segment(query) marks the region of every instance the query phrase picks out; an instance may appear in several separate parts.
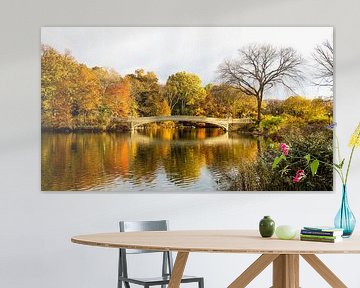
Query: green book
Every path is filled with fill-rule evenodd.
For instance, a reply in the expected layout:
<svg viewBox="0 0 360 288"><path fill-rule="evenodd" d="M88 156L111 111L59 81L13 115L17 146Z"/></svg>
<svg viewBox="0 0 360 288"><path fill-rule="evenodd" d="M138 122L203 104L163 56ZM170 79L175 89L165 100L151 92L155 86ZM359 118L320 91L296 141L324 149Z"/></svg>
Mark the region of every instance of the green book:
<svg viewBox="0 0 360 288"><path fill-rule="evenodd" d="M330 243L334 243L341 242L342 241L342 237L336 237L335 239L323 238L306 237L300 236L300 240L303 241L308 241L319 242Z"/></svg>
<svg viewBox="0 0 360 288"><path fill-rule="evenodd" d="M340 236L330 236L318 235L314 235L300 234L301 237L306 238L322 239L332 239L343 238Z"/></svg>

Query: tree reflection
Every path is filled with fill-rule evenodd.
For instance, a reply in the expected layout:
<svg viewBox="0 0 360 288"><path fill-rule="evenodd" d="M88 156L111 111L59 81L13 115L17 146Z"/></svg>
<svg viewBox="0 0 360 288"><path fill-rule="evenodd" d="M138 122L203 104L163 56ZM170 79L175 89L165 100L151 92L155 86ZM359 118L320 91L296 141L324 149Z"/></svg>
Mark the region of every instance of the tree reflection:
<svg viewBox="0 0 360 288"><path fill-rule="evenodd" d="M47 191L89 190L94 189L106 190L110 186L116 186L118 190L124 189L122 184L127 183L134 187L135 192L137 186L147 187L151 184L156 187L159 175L164 175L161 181L168 181L180 189L184 189L192 183L200 181L202 174L202 169L207 169L215 175L219 174L243 163L254 162L258 154L258 143L254 138L224 133L221 129L214 128L210 129L162 129L143 130L133 133L62 133L42 132L42 190ZM213 183L203 183L211 189Z"/></svg>
<svg viewBox="0 0 360 288"><path fill-rule="evenodd" d="M200 176L200 171L203 166L206 165L205 156L201 153L201 149L200 145L193 145L189 146L179 145L171 145L169 156L168 154L163 163L166 174L168 180L176 184L184 184L198 180Z"/></svg>

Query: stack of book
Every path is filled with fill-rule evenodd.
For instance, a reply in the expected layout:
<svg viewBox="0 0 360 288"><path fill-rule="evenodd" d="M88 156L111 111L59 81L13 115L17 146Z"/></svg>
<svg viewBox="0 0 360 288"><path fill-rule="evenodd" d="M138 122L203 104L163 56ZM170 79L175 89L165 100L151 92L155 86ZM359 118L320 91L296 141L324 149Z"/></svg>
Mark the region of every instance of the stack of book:
<svg viewBox="0 0 360 288"><path fill-rule="evenodd" d="M301 231L300 235L300 239L303 241L312 241L321 242L336 243L340 241L342 241L343 229L339 228L329 227L304 227Z"/></svg>

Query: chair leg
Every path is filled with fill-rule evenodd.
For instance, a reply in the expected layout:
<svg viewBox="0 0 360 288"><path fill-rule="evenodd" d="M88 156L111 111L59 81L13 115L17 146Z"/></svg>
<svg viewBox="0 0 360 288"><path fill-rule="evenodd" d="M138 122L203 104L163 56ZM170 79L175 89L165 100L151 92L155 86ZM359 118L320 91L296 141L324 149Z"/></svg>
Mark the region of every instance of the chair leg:
<svg viewBox="0 0 360 288"><path fill-rule="evenodd" d="M200 288L204 288L204 279L200 279L198 283L198 287Z"/></svg>

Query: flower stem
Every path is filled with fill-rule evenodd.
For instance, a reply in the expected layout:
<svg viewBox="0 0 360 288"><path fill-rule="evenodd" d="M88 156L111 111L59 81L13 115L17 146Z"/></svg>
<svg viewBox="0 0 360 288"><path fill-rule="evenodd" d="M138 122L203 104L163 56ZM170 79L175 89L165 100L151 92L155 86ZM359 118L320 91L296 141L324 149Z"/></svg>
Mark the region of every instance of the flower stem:
<svg viewBox="0 0 360 288"><path fill-rule="evenodd" d="M341 158L340 149L339 140L337 135L335 134L337 145L336 150L337 148L338 158L337 156L338 160L338 164L340 164L342 160Z"/></svg>
<svg viewBox="0 0 360 288"><path fill-rule="evenodd" d="M352 148L349 160L347 167L346 175L344 184L346 185L347 184L349 172L353 156L355 148L356 148L356 144L360 136L360 132L359 132L356 137L356 138L354 142L355 142Z"/></svg>
<svg viewBox="0 0 360 288"><path fill-rule="evenodd" d="M353 156L355 149L356 146L354 145L351 151L350 157L349 160L347 167L346 175L344 184L346 185L347 184L349 172Z"/></svg>
<svg viewBox="0 0 360 288"><path fill-rule="evenodd" d="M338 156L338 157L337 161L339 166L342 161L342 157L341 157L339 141L338 137L335 133L336 140L336 144L337 142L336 148ZM335 166L333 165L335 164L332 165L334 168L338 173L341 179L343 185L345 185L346 184L344 178L342 167L337 170Z"/></svg>

